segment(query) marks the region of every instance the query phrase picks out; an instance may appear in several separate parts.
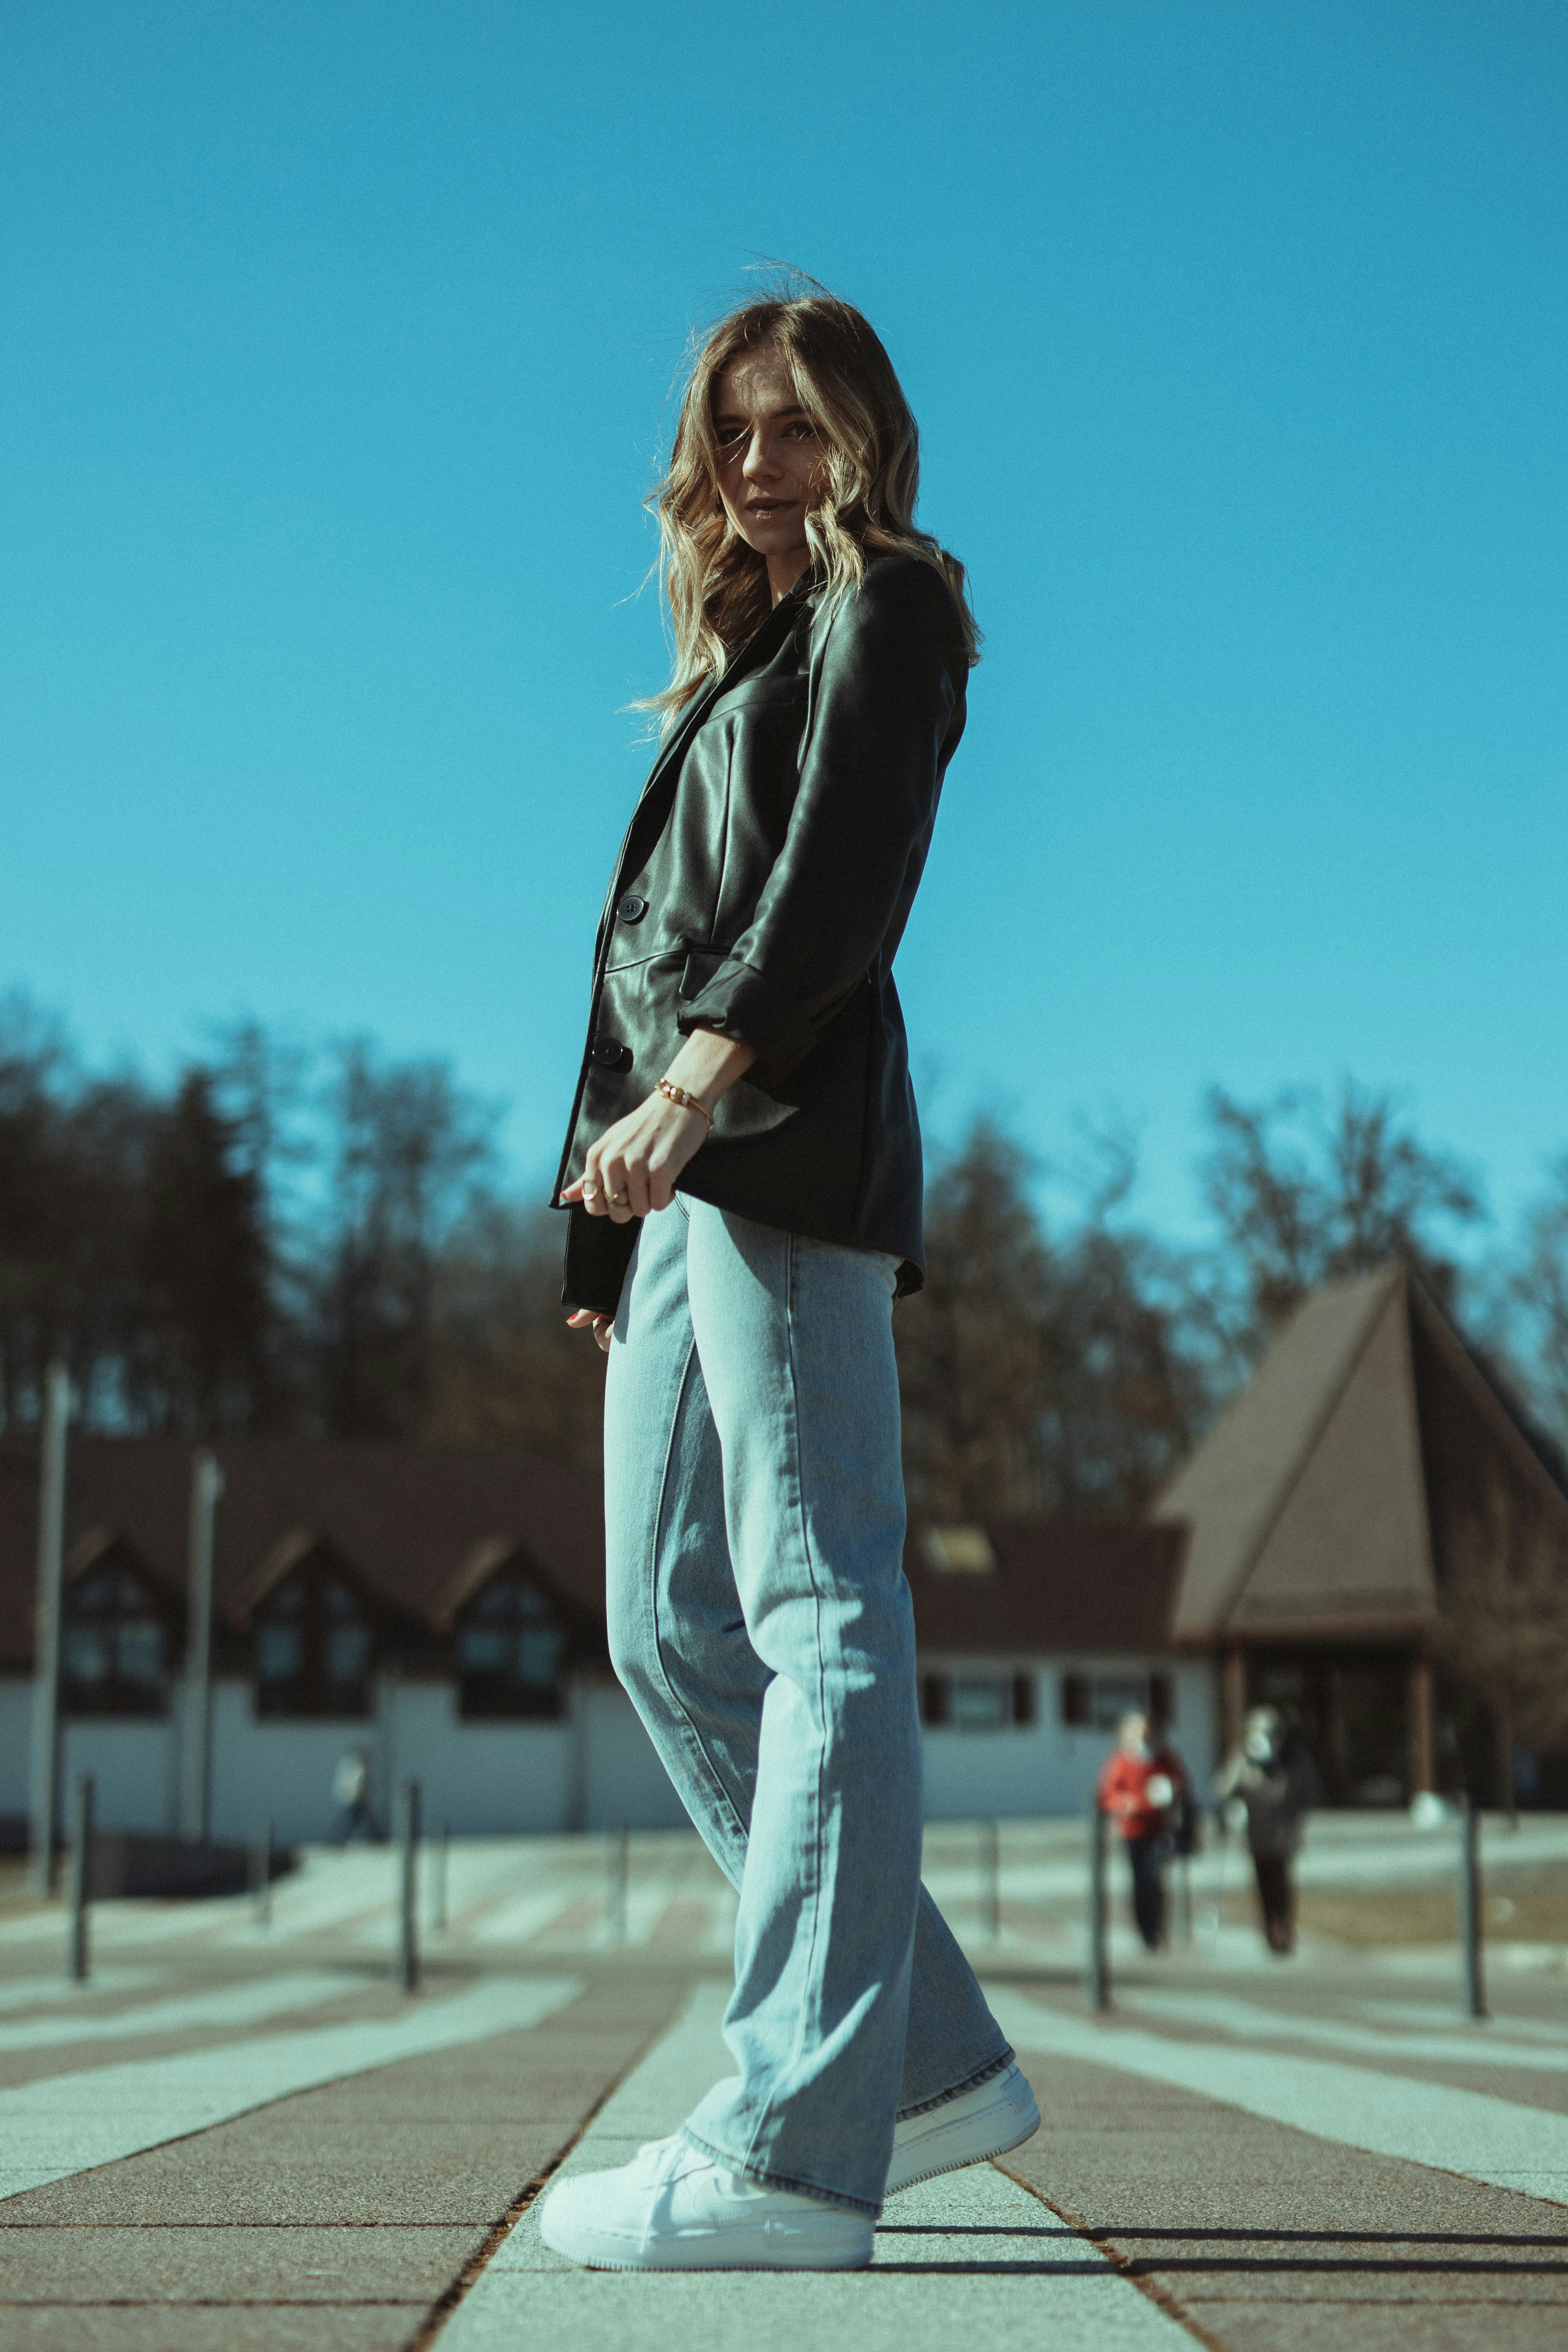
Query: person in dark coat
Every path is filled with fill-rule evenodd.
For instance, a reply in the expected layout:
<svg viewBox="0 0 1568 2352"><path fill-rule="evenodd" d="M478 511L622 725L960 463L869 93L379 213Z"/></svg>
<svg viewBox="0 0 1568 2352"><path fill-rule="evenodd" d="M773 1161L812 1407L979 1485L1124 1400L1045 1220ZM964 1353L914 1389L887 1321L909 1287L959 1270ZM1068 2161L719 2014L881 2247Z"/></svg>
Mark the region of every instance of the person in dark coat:
<svg viewBox="0 0 1568 2352"><path fill-rule="evenodd" d="M1295 1944L1295 1895L1292 1864L1300 1842L1305 1815L1319 1797L1318 1777L1303 1741L1284 1722L1276 1707L1262 1706L1248 1712L1240 1743L1216 1779L1215 1797L1222 1809L1242 1808L1267 1945L1278 1956L1289 1956Z"/></svg>

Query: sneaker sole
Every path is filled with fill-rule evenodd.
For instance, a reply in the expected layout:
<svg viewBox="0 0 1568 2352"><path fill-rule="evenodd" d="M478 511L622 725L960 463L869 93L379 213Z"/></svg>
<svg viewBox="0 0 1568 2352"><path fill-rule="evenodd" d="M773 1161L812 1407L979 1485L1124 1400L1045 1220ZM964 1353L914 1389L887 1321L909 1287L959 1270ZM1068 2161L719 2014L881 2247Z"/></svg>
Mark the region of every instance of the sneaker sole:
<svg viewBox="0 0 1568 2352"><path fill-rule="evenodd" d="M576 2234L550 2229L542 2219L541 2235L547 2247L583 2267L609 2271L776 2271L834 2272L863 2269L871 2262L872 2247L869 2225L864 2238L837 2247L761 2241L753 2233L727 2231L668 2239L649 2248L630 2248L623 2239L588 2231Z"/></svg>
<svg viewBox="0 0 1568 2352"><path fill-rule="evenodd" d="M1023 2145L1038 2130L1041 2117L1034 2101L1024 2113L1009 2100L997 2102L996 2109L945 2125L935 2123L931 2130L896 2154L884 2196L892 2197L924 2181L994 2158ZM900 2156L920 2168L905 2172L900 2161Z"/></svg>

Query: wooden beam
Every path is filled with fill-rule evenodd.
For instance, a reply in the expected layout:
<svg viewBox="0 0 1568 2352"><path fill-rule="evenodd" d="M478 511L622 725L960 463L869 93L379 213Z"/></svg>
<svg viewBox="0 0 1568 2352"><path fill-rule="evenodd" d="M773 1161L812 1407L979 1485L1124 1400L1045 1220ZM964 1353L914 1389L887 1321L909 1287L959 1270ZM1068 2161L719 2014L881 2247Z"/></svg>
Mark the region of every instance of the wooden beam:
<svg viewBox="0 0 1568 2352"><path fill-rule="evenodd" d="M1434 1790L1432 1678L1430 1660L1419 1652L1410 1660L1408 1685L1409 1773L1411 1795Z"/></svg>
<svg viewBox="0 0 1568 2352"><path fill-rule="evenodd" d="M1246 1706L1246 1657L1241 1650L1233 1648L1226 1651L1222 1660L1222 1720L1224 1754L1228 1757L1239 1745Z"/></svg>

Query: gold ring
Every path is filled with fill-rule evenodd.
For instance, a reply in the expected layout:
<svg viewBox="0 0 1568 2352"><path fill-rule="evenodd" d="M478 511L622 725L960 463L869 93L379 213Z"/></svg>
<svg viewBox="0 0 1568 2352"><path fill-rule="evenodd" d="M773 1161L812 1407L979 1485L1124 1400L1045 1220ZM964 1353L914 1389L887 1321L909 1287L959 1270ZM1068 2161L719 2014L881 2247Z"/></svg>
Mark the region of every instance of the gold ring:
<svg viewBox="0 0 1568 2352"><path fill-rule="evenodd" d="M629 1196L625 1192L611 1192L606 1196L611 1205L626 1205Z"/></svg>

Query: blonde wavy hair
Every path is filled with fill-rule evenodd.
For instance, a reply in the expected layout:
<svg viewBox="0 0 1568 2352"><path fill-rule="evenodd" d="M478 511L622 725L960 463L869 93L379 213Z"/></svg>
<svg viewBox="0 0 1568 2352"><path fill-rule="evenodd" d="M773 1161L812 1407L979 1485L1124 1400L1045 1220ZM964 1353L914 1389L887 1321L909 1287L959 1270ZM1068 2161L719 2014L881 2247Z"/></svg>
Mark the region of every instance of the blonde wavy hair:
<svg viewBox="0 0 1568 2352"><path fill-rule="evenodd" d="M719 320L693 351L666 475L647 502L659 521L659 570L674 634L674 669L669 688L640 706L661 713L667 730L708 678L721 674L772 607L765 561L735 532L720 499L713 403L718 379L734 358L765 345L776 345L788 365L799 403L817 432L825 460L826 488L805 525L814 570L830 608L864 578L870 557L897 553L926 562L941 573L952 591L971 665L977 661L980 635L971 610L963 565L913 522L919 483L919 431L886 351L862 313L806 280L807 291L789 290L746 302Z"/></svg>

